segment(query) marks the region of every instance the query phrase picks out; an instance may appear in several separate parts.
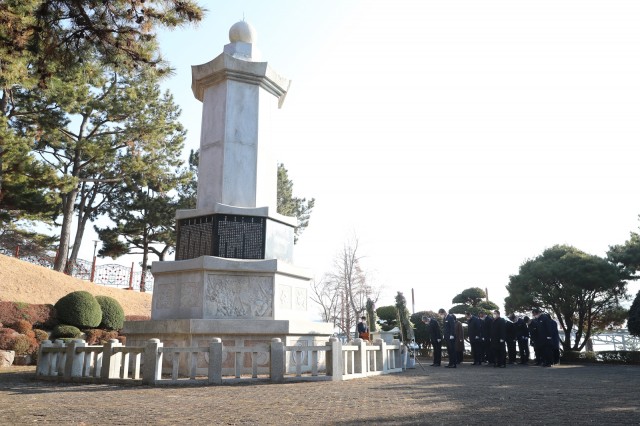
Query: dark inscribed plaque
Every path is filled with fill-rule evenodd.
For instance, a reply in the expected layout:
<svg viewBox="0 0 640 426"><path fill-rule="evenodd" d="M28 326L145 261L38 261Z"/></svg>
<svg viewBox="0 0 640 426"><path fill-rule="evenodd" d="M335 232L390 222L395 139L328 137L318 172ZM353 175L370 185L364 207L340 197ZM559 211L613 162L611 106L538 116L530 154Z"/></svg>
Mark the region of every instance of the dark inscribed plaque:
<svg viewBox="0 0 640 426"><path fill-rule="evenodd" d="M176 260L183 260L195 258L205 255L210 255L227 258L248 259L264 259L265 251L266 219L261 217L219 214L193 218L178 220L178 235L176 247Z"/></svg>

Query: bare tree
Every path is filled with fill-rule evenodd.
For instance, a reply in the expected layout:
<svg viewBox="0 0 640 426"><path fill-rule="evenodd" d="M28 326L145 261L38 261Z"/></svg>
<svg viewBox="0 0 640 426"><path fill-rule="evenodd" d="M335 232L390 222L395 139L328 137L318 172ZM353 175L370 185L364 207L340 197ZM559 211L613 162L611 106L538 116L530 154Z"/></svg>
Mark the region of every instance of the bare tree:
<svg viewBox="0 0 640 426"><path fill-rule="evenodd" d="M311 282L311 292L310 299L319 305L322 320L326 322L332 323L336 328L339 317L340 296L341 294L335 287L334 282L325 275L319 280Z"/></svg>
<svg viewBox="0 0 640 426"><path fill-rule="evenodd" d="M355 328L359 317L366 311L367 299L371 299L375 304L381 291L368 284L366 274L363 270L360 263L361 258L358 252L358 240L354 238L343 245L342 249L335 258L333 271L323 279L323 289L326 293L323 309L328 306L336 309L331 313L334 318L333 322L336 327L351 340L353 336L352 332ZM327 303L330 299L331 303Z"/></svg>

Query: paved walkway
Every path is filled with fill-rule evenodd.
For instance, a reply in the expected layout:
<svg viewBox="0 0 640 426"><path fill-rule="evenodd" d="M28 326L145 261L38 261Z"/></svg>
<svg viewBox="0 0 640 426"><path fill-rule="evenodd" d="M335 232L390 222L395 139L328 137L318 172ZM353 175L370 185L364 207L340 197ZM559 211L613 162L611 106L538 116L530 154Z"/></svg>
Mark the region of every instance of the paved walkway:
<svg viewBox="0 0 640 426"><path fill-rule="evenodd" d="M495 425L551 424L566 425L597 424L601 425L640 424L640 366L586 365L565 365L546 368L531 366L509 366L505 369L465 364L456 369L430 367L423 361L423 367L397 374L340 382L234 385L161 388L100 385L57 384L33 380L33 368L0 369L0 425L41 423L97 425L102 424L186 424L262 425L311 424L347 425L352 424L451 424Z"/></svg>

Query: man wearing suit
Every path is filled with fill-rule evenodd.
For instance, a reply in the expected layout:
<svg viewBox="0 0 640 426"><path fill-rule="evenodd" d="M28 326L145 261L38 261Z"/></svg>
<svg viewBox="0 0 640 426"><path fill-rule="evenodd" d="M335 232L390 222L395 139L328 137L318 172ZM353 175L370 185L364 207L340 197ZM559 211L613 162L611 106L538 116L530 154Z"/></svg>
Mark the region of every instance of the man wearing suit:
<svg viewBox="0 0 640 426"><path fill-rule="evenodd" d="M527 365L529 360L530 351L529 350L529 332L528 328L529 318L530 317L526 316L523 318L518 318L516 322L516 333L518 345L520 361L520 364Z"/></svg>
<svg viewBox="0 0 640 426"><path fill-rule="evenodd" d="M516 360L517 350L517 333L515 321L516 321L515 315L513 313L508 316L508 318L506 321L506 340L507 346L508 364L515 364Z"/></svg>
<svg viewBox="0 0 640 426"><path fill-rule="evenodd" d="M464 330L461 321L456 319L455 328L455 334L456 338L455 340L456 352L456 356L457 364L462 364L464 357L464 351L465 347L464 342Z"/></svg>
<svg viewBox="0 0 640 426"><path fill-rule="evenodd" d="M433 362L430 366L441 366L441 352L442 340L443 336L439 325L436 319L434 318L423 317L423 321L428 325L430 336L431 344L433 348Z"/></svg>
<svg viewBox="0 0 640 426"><path fill-rule="evenodd" d="M535 308L531 311L538 322L538 334L539 346L541 350L542 364L543 367L551 367L554 360L553 346L554 342L554 335L557 331L557 324L552 320L548 314L542 313L539 309Z"/></svg>
<svg viewBox="0 0 640 426"><path fill-rule="evenodd" d="M472 365L482 365L482 356L483 352L482 347L482 321L477 317L469 312L466 312L466 316L468 328L468 335L471 346L472 355L474 360Z"/></svg>
<svg viewBox="0 0 640 426"><path fill-rule="evenodd" d="M505 346L506 338L506 323L505 319L500 317L500 312L497 310L493 310L494 316L491 332L491 344L494 355L494 367L506 368L506 350Z"/></svg>
<svg viewBox="0 0 640 426"><path fill-rule="evenodd" d="M446 341L449 362L446 368L456 368L457 361L456 348L456 342L455 327L456 320L454 315L448 313L443 309L439 309L438 313L443 317L444 321L444 337Z"/></svg>
<svg viewBox="0 0 640 426"><path fill-rule="evenodd" d="M481 311L480 316L483 323L482 331L483 347L483 361L487 361L489 365L494 365L494 358L493 351L491 345L491 334L493 319L491 316Z"/></svg>

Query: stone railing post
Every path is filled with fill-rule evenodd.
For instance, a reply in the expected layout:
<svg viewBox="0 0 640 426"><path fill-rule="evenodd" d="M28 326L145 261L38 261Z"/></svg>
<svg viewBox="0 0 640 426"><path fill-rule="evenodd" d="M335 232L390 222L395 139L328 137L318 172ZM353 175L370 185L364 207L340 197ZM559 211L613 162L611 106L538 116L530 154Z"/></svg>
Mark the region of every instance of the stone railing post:
<svg viewBox="0 0 640 426"><path fill-rule="evenodd" d="M85 358L85 353L81 352L77 354L76 348L86 346L86 342L81 339L75 339L68 343L66 350L66 356L64 368L64 378L69 379L72 377L82 377Z"/></svg>
<svg viewBox="0 0 640 426"><path fill-rule="evenodd" d="M388 364L386 343L383 339L379 338L374 341L374 345L379 346L380 349L375 352L375 368L374 366L375 371L379 371L386 372L388 368Z"/></svg>
<svg viewBox="0 0 640 426"><path fill-rule="evenodd" d="M100 377L104 379L120 378L120 374L122 361L122 352L114 353L114 348L123 346L117 339L111 339L103 345L102 367Z"/></svg>
<svg viewBox="0 0 640 426"><path fill-rule="evenodd" d="M340 340L335 337L331 337L326 345L331 347L326 357L327 369L327 375L332 377L331 381L342 381L343 370L342 359L343 359L342 352L342 344Z"/></svg>
<svg viewBox="0 0 640 426"><path fill-rule="evenodd" d="M354 374L365 374L366 376L367 371L366 358L367 354L366 347L366 343L362 338L354 339L354 344L359 347L355 354L354 363Z"/></svg>
<svg viewBox="0 0 640 426"><path fill-rule="evenodd" d="M143 384L152 385L156 384L161 379L163 354L163 353L158 350L163 347L163 343L158 339L149 339L144 350L143 373Z"/></svg>
<svg viewBox="0 0 640 426"><path fill-rule="evenodd" d="M63 376L64 372L66 357L66 351L56 352L53 363L54 365L54 370L53 375L58 376ZM54 342L53 346L59 348L65 348L66 346L63 340L58 339Z"/></svg>
<svg viewBox="0 0 640 426"><path fill-rule="evenodd" d="M221 338L213 338L209 346L209 354L208 377L208 384L222 384L222 372L223 346Z"/></svg>
<svg viewBox="0 0 640 426"><path fill-rule="evenodd" d="M399 340L395 339L394 339L392 343L399 346L399 348L393 350L394 364L394 368L400 368L404 369L404 366L402 357L403 353L402 352L402 348Z"/></svg>
<svg viewBox="0 0 640 426"><path fill-rule="evenodd" d="M42 351L45 348L49 348L53 346L52 342L49 340L44 340L40 345L38 352L38 362L36 370L36 376L49 376L54 369L52 368L51 363L53 358L51 353Z"/></svg>
<svg viewBox="0 0 640 426"><path fill-rule="evenodd" d="M270 378L272 382L276 383L280 383L284 381L285 365L285 353L284 344L280 338L272 338L270 349Z"/></svg>

